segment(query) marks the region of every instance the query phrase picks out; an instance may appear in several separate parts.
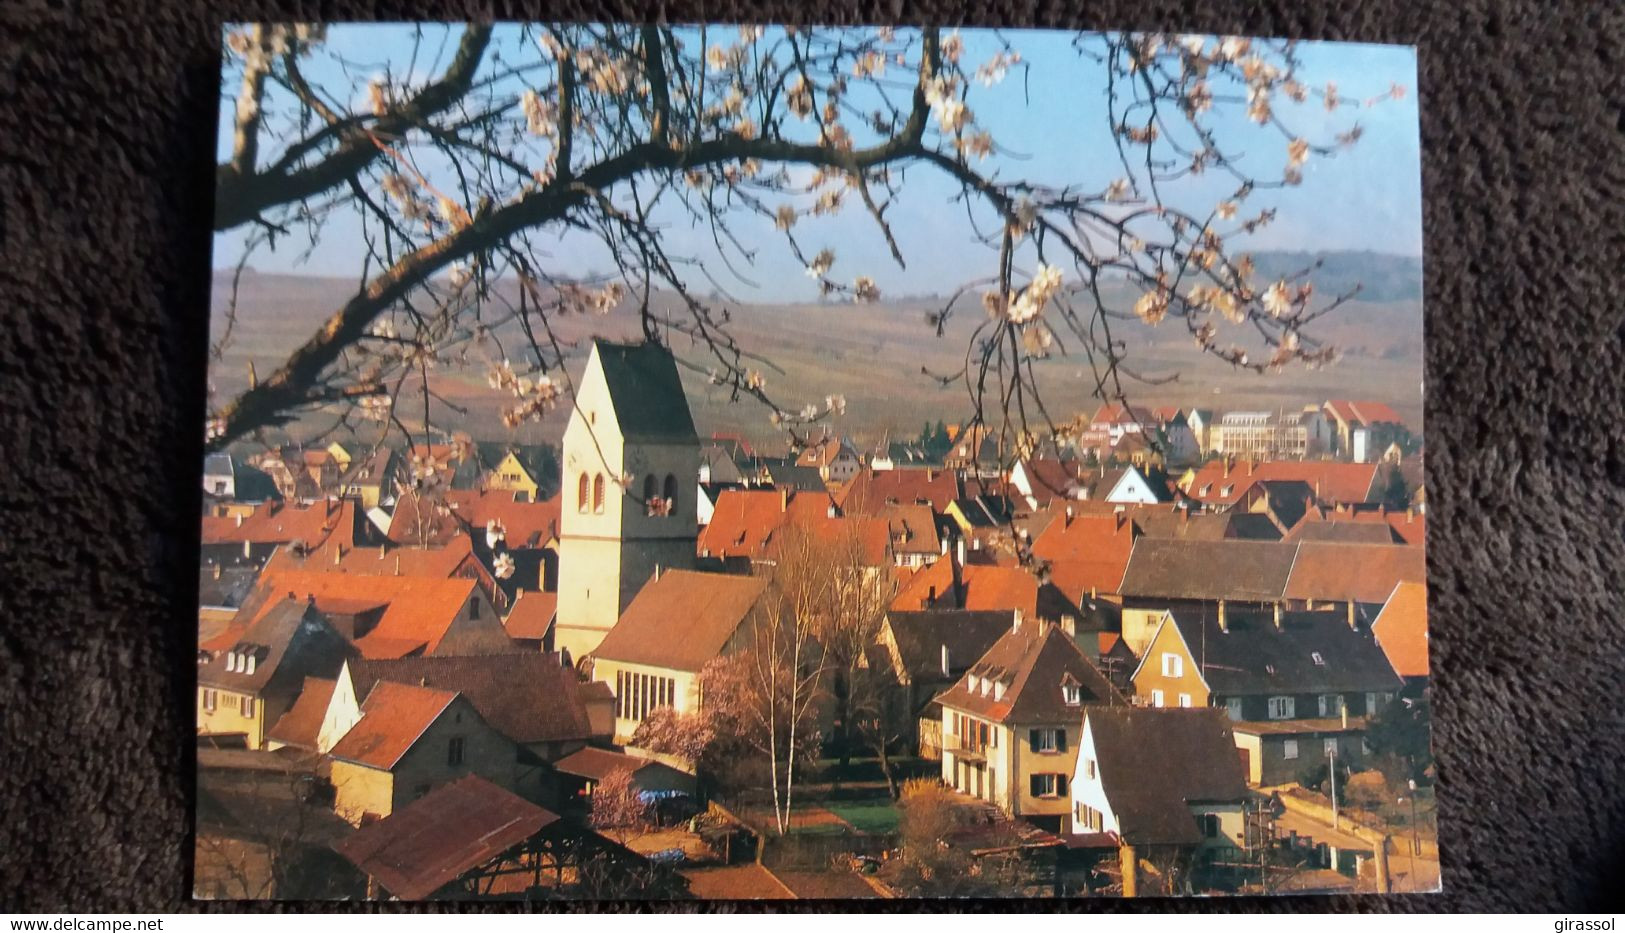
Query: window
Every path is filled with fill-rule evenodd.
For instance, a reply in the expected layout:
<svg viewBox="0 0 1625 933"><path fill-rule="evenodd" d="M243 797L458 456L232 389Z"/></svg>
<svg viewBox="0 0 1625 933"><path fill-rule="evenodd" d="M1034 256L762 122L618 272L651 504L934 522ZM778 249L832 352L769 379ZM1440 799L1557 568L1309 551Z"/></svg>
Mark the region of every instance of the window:
<svg viewBox="0 0 1625 933"><path fill-rule="evenodd" d="M1036 728L1030 730L1029 735L1030 750L1037 753L1065 753L1067 745L1065 729L1057 728Z"/></svg>
<svg viewBox="0 0 1625 933"><path fill-rule="evenodd" d="M480 601L477 595L470 599L468 616L470 620L480 620Z"/></svg>
<svg viewBox="0 0 1625 933"><path fill-rule="evenodd" d="M642 496L644 503L648 506L650 510L647 514L653 515L657 513L653 510L655 506L655 501L658 497L658 490L656 477L651 473L644 478Z"/></svg>
<svg viewBox="0 0 1625 933"><path fill-rule="evenodd" d="M604 510L605 500L605 479L602 473L595 475L593 482L593 512L596 514L602 514Z"/></svg>
<svg viewBox="0 0 1625 933"><path fill-rule="evenodd" d="M1284 719L1293 718L1295 711L1295 702L1293 697L1287 696L1269 697L1268 704L1268 719Z"/></svg>
<svg viewBox="0 0 1625 933"><path fill-rule="evenodd" d="M1321 717L1334 717L1340 715L1341 709L1341 695L1324 694L1318 696L1318 712Z"/></svg>
<svg viewBox="0 0 1625 933"><path fill-rule="evenodd" d="M1159 689L1155 689L1151 691L1151 703L1153 707L1162 708L1165 704L1163 691Z"/></svg>
<svg viewBox="0 0 1625 933"><path fill-rule="evenodd" d="M1241 698L1237 697L1231 697L1226 699L1225 704L1227 715L1233 721L1241 721L1243 717L1243 703Z"/></svg>
<svg viewBox="0 0 1625 933"><path fill-rule="evenodd" d="M1311 655L1312 662L1317 666L1325 666L1325 662L1322 655L1318 652L1312 652Z"/></svg>
<svg viewBox="0 0 1625 933"><path fill-rule="evenodd" d="M1090 758L1084 760L1082 769L1084 774L1084 777L1091 780L1096 778L1096 761Z"/></svg>
<svg viewBox="0 0 1625 933"><path fill-rule="evenodd" d="M579 476L578 485L578 513L585 514L589 511L590 499L590 481L588 475L584 472Z"/></svg>
<svg viewBox="0 0 1625 933"><path fill-rule="evenodd" d="M213 712L217 707L218 697L217 691L210 689L203 690L203 707L205 711Z"/></svg>
<svg viewBox="0 0 1625 933"><path fill-rule="evenodd" d="M455 737L448 740L448 756L447 761L449 766L456 766L460 765L464 762L465 748L465 740L461 737Z"/></svg>
<svg viewBox="0 0 1625 933"><path fill-rule="evenodd" d="M1067 706L1076 706L1081 704L1081 693L1080 686L1076 684L1062 684L1063 701Z"/></svg>
<svg viewBox="0 0 1625 933"><path fill-rule="evenodd" d="M1182 708L1190 708L1192 705L1192 698L1190 694L1184 693L1180 693L1177 698L1178 706Z"/></svg>
<svg viewBox="0 0 1625 933"><path fill-rule="evenodd" d="M1220 814L1212 813L1205 813L1200 815L1199 820L1204 837L1211 839L1220 837L1221 831Z"/></svg>
<svg viewBox="0 0 1625 933"><path fill-rule="evenodd" d="M256 711L256 698L249 696L241 697L240 706L240 710L243 717L247 719L253 719Z"/></svg>
<svg viewBox="0 0 1625 933"><path fill-rule="evenodd" d="M667 474L664 480L662 497L665 501L667 515L677 515L679 492L677 478L672 474Z"/></svg>
<svg viewBox="0 0 1625 933"><path fill-rule="evenodd" d="M1282 751L1282 757L1286 760L1292 760L1297 759L1299 754L1298 743L1296 740L1288 739L1283 742Z"/></svg>
<svg viewBox="0 0 1625 933"><path fill-rule="evenodd" d="M1366 701L1365 712L1367 716L1374 716L1378 715L1391 697L1391 695L1386 693L1366 693Z"/></svg>
<svg viewBox="0 0 1625 933"><path fill-rule="evenodd" d="M1100 832L1103 828L1103 813L1083 803L1078 803L1075 820L1076 824L1075 829L1092 832Z"/></svg>
<svg viewBox="0 0 1625 933"><path fill-rule="evenodd" d="M1052 797L1063 796L1069 793L1069 789L1067 776L1063 774L1046 773L1030 775L1030 788L1031 796L1038 797Z"/></svg>
<svg viewBox="0 0 1625 933"><path fill-rule="evenodd" d="M223 495L226 491L226 485L225 481L214 481L214 492L218 495Z"/></svg>
<svg viewBox="0 0 1625 933"><path fill-rule="evenodd" d="M1337 757L1339 753L1337 739L1334 737L1323 739L1323 753L1328 758L1333 758Z"/></svg>
<svg viewBox="0 0 1625 933"><path fill-rule="evenodd" d="M1176 653L1162 653L1162 676L1177 678L1183 676L1183 658Z"/></svg>

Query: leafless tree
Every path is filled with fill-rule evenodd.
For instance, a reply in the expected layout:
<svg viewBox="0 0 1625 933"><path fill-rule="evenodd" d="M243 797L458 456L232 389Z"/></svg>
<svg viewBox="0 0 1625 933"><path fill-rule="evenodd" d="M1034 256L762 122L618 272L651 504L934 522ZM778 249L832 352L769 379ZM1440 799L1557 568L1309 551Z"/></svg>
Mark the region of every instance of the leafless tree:
<svg viewBox="0 0 1625 933"><path fill-rule="evenodd" d="M494 389L512 395L509 424L540 417L572 393L563 365L572 348L553 327L561 317L630 308L651 340L691 339L698 357L683 359L737 399L756 398L786 430L831 417L845 404L835 395L803 404L769 395L770 363L730 336L728 308L699 296L692 283L722 271L670 250L658 217L675 210L709 233L726 267L743 279L759 248L738 229L742 218L767 217L825 294L867 303L880 297L871 269L835 274L853 262L797 233L798 219L850 209L865 212L883 233L894 263L907 262L887 212L911 173L941 173L958 185L966 226L989 247L989 263L928 316L938 333L969 305L984 311L958 372L926 374L964 389L970 425L985 427L1009 459L1068 429L1049 415L1035 361L1064 353L1087 361L1098 397L1122 399L1138 374L1115 324L1127 316L1183 329L1201 349L1231 365L1261 371L1329 361L1336 351L1310 336L1310 325L1351 296L1315 300L1308 273L1262 282L1235 242L1276 219L1266 191L1301 181L1303 163L1353 144L1358 125L1320 140L1299 135L1277 114L1284 100L1353 108L1332 83L1310 86L1291 42L1146 34L1077 34L1070 50L1104 76L1117 165L1081 168L1077 182L1059 188L988 168L987 158L1039 140L995 140L977 118L978 87L1025 75L1031 64L1002 37L994 56L971 63L959 33L937 30L673 27L644 24L535 24L513 29L419 27L412 59L379 76L327 49L320 27L256 25L224 35L237 94L230 155L218 167L216 231L242 231L246 254L290 240L320 250L333 217L357 216L366 252L355 292L269 374L212 406L207 443L217 449L320 408L344 425L371 419L405 431L406 386L428 431L435 369L483 366ZM564 234L595 238L615 261L611 275L585 279L551 262L546 247ZM1181 179L1205 173L1233 180L1233 194L1204 210L1177 206L1171 193ZM1217 114L1244 111L1264 143L1219 139ZM1117 280L1140 292L1131 310L1109 309L1102 291ZM314 56L343 81L307 81ZM216 352L232 338L233 301Z"/></svg>

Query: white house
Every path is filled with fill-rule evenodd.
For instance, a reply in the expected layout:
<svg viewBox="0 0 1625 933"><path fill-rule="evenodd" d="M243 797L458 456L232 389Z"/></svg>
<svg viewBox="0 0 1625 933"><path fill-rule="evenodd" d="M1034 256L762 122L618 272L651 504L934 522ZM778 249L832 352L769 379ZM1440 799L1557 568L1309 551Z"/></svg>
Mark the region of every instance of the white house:
<svg viewBox="0 0 1625 933"><path fill-rule="evenodd" d="M1106 495L1104 500L1116 504L1156 504L1170 501L1171 493L1165 483L1154 482L1142 469L1129 465L1123 471L1117 481Z"/></svg>

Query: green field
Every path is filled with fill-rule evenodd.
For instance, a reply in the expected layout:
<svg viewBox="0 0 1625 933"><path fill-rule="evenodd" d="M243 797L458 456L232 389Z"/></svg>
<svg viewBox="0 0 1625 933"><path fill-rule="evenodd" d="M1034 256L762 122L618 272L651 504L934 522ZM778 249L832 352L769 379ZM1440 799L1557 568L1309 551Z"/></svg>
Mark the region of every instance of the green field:
<svg viewBox="0 0 1625 933"><path fill-rule="evenodd" d="M887 799L869 801L855 801L833 802L823 804L824 808L831 812L860 832L880 834L894 832L898 829L899 813L894 802Z"/></svg>

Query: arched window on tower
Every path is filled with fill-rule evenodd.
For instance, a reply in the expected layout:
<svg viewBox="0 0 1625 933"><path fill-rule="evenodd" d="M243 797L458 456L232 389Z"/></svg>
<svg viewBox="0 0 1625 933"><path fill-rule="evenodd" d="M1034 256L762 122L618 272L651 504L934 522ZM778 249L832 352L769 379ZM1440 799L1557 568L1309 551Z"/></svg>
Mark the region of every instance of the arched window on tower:
<svg viewBox="0 0 1625 933"><path fill-rule="evenodd" d="M663 497L665 501L666 515L677 515L678 497L678 483L676 477L672 474L667 474L664 480L663 489Z"/></svg>
<svg viewBox="0 0 1625 933"><path fill-rule="evenodd" d="M582 472L579 477L578 484L578 511L584 514L588 512L589 508L589 499L590 495L588 474Z"/></svg>
<svg viewBox="0 0 1625 933"><path fill-rule="evenodd" d="M604 475L600 473L595 475L593 482L593 512L596 514L603 514L605 503L605 480Z"/></svg>
<svg viewBox="0 0 1625 933"><path fill-rule="evenodd" d="M654 474L647 474L643 480L641 501L645 509L645 515L654 516L662 514L662 504L659 498L659 489L658 480Z"/></svg>

